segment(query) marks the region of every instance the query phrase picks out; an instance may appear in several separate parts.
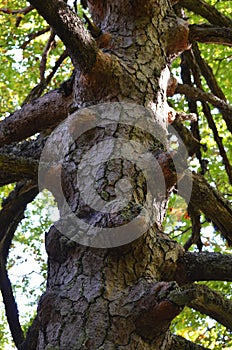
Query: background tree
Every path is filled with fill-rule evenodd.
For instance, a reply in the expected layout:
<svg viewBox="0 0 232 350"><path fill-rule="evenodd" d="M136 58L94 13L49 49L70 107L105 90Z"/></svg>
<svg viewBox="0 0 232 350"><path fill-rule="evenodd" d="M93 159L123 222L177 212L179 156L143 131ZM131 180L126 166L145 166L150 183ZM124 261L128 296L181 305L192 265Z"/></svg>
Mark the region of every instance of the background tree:
<svg viewBox="0 0 232 350"><path fill-rule="evenodd" d="M231 137L230 74L229 70L232 23L229 17L231 10L230 1L171 1L120 1L107 1L71 2L71 8L63 1L51 0L45 3L33 0L28 7L25 2L2 2L1 15L2 30L1 39L2 111L0 130L1 161L0 180L3 200L0 215L1 262L0 285L7 318L17 349L163 349L196 349L202 347L170 333L170 323L174 319L172 330L184 335L183 329L192 326L195 331L189 338L210 348L229 346L229 334L223 329L221 339L213 333L218 326L211 322L211 333L202 328L197 330L199 316L190 324L189 311L182 311L184 305L209 316L228 329L232 328L232 305L225 295L214 290L230 294L231 268L231 255L227 254L232 241L232 211L229 201L231 197ZM37 177L39 159L47 138L51 131L70 114L85 106L114 101L133 102L150 108L154 113L154 122L164 130L171 123L185 142L191 161L189 167L198 171L192 173L193 184L192 195L187 210L176 191L176 172L173 168L173 158L161 144L139 130L121 127L125 138L147 143L154 157L159 163L165 177L167 192L165 198L155 198L155 203L160 209L159 219L142 237L130 244L112 249L95 249L71 243L52 226L46 236L46 248L48 255L48 274L46 291L40 300L36 317L25 337L20 323L14 296L7 271L7 260L14 236L19 243L21 234L15 232L24 215L26 207L38 194ZM63 187L70 206L92 223L102 222L102 215L95 215L78 199L78 191L69 186L75 174L67 161L64 167ZM126 173L126 164L114 162L113 166L116 183L118 171L133 178L134 204L141 204L145 195L145 185L142 178L142 195L138 188L138 171L130 166ZM94 134L84 135L76 145L76 150L82 153L105 137L110 130L94 128ZM97 189L109 202L115 197L108 187L110 179L108 172L110 164L105 164L103 185L96 180ZM38 255L38 248L34 242L39 236L34 230L28 243ZM106 226L115 225L122 215L115 218L107 217ZM184 327L174 321L178 314L188 322ZM52 184L56 171L48 174L47 185ZM62 200L55 196L62 218ZM190 175L183 167L183 181ZM167 72L172 63L173 78ZM15 55L22 55L21 65ZM16 262L9 259L8 267ZM172 97L166 104L166 95ZM50 188L56 196L56 189ZM12 183L17 183L12 191Z"/></svg>

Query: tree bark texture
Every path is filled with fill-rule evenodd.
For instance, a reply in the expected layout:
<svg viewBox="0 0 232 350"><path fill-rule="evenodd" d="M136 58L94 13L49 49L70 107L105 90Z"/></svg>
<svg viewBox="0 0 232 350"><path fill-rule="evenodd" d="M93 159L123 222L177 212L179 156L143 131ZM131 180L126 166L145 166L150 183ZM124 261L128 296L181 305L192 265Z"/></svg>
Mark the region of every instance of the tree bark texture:
<svg viewBox="0 0 232 350"><path fill-rule="evenodd" d="M153 198L160 213L155 223L144 235L133 242L123 246L110 249L98 249L79 245L62 235L53 226L46 236L46 247L48 255L48 277L47 288L39 303L37 317L34 325L35 331L31 330L34 338L38 336L37 344L25 342L23 349L52 350L70 350L157 349L172 349L173 340L169 330L171 320L181 311L181 307L167 298L175 287L170 281L177 280L178 260L184 254L183 249L160 231L168 199L169 192L176 182L176 176L169 171L171 164L165 152L165 146L144 134L139 139L138 130L119 130L113 126L107 129L95 128L94 133L89 132L75 143L75 155L80 154L75 164L72 153L67 156L62 179L62 185L68 202L73 211L78 213L95 224L100 222L108 227L119 219L108 216L106 219L92 213L81 200L79 192L75 187L75 169L82 154L96 143L118 132L124 132L126 139L135 138L150 143L153 154L163 166L166 177L166 197ZM62 1L50 1L49 6L41 1L33 0L31 3L56 31L65 44L76 70L74 85L74 98L73 105L76 109L104 102L132 102L145 106L153 113L154 121L161 133L166 134L169 108L165 98L169 79L168 65L170 60L188 47L188 28L183 20L176 17L168 0L131 1L127 0L108 1L92 0L88 2L92 18L101 30L101 35L95 42L84 30L78 31L80 22ZM109 200L114 198L113 185L124 176L131 177L135 204L141 204L145 195L144 179L132 164L115 160L110 165L105 165L102 176L97 180L97 190ZM52 174L48 175L47 184L56 196L56 190L52 185ZM60 198L56 197L60 209L61 215L65 215ZM66 143L58 133L56 142ZM115 177L112 184L112 171ZM91 175L91 168L87 175Z"/></svg>

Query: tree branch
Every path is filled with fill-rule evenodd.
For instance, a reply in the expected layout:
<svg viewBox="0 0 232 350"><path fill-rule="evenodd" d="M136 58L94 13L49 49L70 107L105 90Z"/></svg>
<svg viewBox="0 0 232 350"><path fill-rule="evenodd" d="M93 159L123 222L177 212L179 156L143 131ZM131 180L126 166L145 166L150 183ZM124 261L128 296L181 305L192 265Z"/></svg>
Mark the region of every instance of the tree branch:
<svg viewBox="0 0 232 350"><path fill-rule="evenodd" d="M208 85L214 95L218 97L222 100L226 101L226 98L223 92L218 84L217 80L216 80L214 75L212 69L202 57L199 49L197 43L193 43L192 48L193 53L198 66ZM232 132L232 121L231 112L229 111L222 110L221 112L224 119L229 130Z"/></svg>
<svg viewBox="0 0 232 350"><path fill-rule="evenodd" d="M18 176L19 176L19 179L28 179L35 178L35 177L37 173L38 165L38 161L37 161L33 159L16 156L13 154L0 153L0 165L1 171L6 173L8 172L13 175Z"/></svg>
<svg viewBox="0 0 232 350"><path fill-rule="evenodd" d="M22 108L25 104L27 104L35 100L41 96L43 92L47 87L59 67L63 61L68 55L66 51L64 51L57 60L51 71L49 75L45 78L46 61L46 57L44 62L43 58L41 61L43 68L40 64L40 81L29 93L25 99L22 104Z"/></svg>
<svg viewBox="0 0 232 350"><path fill-rule="evenodd" d="M7 319L12 335L14 341L17 347L24 341L23 332L19 320L18 311L11 285L6 268L6 264L10 246L16 229L19 223L23 218L24 212L28 203L32 201L38 193L37 185L29 181L25 183L18 183L7 199L3 202L3 206L0 215L1 230L0 233L0 287L6 312Z"/></svg>
<svg viewBox="0 0 232 350"><path fill-rule="evenodd" d="M210 93L205 92L198 88L192 87L186 84L178 84L175 93L183 94L192 99L197 100L204 102L208 102L212 104L213 106L218 108L218 109L227 111L232 112L232 106L231 106L224 101Z"/></svg>
<svg viewBox="0 0 232 350"><path fill-rule="evenodd" d="M218 253L205 252L197 253L190 252L186 252L179 260L179 268L184 273L180 274L187 277L186 278L185 282L204 281L232 281L232 255L226 255Z"/></svg>
<svg viewBox="0 0 232 350"><path fill-rule="evenodd" d="M224 27L225 28L206 25L208 24L196 25L195 24L189 26L190 31L189 38L190 42L199 41L197 42L205 43L224 44L222 45L232 46L232 29Z"/></svg>
<svg viewBox="0 0 232 350"><path fill-rule="evenodd" d="M15 141L20 141L54 125L65 119L68 115L69 108L72 102L72 94L69 90L68 94L62 88L59 90L54 90L24 106L5 119L0 124L0 147L5 144L9 144Z"/></svg>
<svg viewBox="0 0 232 350"><path fill-rule="evenodd" d="M200 234L201 232L200 209L194 207L190 202L188 206L188 212L190 216L192 223L192 232L191 236L185 244L184 246L185 250L187 250L193 245L191 244L196 244L198 249L201 251L203 246L203 243L202 243Z"/></svg>
<svg viewBox="0 0 232 350"><path fill-rule="evenodd" d="M226 299L219 293L211 289L205 285L192 284L184 286L179 290L176 289L171 292L169 296L169 300L178 305L183 306L185 305L195 309L196 310L211 317L227 328L232 329L232 302Z"/></svg>
<svg viewBox="0 0 232 350"><path fill-rule="evenodd" d="M220 153L221 156L223 160L223 164L225 165L225 169L227 173L229 180L230 183L232 183L232 169L228 158L224 148L222 139L219 135L218 132L217 127L212 116L210 109L207 103L203 101L202 102L202 106L204 114L207 120L209 126L213 133L215 142L217 143ZM198 89L199 88L202 92L203 90L200 74L200 68L197 64L194 57L191 53L186 53L185 55L188 62L191 68L194 77L194 81ZM198 55L200 56L198 58L201 62L201 57L196 44L193 48L194 52ZM224 115L229 117L227 118L231 120L231 111L229 116L228 111L222 111ZM217 94L219 92L220 96L220 89L215 89ZM201 160L202 170L204 165ZM211 76L210 81L214 81ZM223 100L225 100L224 96L222 93Z"/></svg>
<svg viewBox="0 0 232 350"><path fill-rule="evenodd" d="M203 347L199 345L189 341L182 337L181 336L173 335L172 338L172 345L171 349L174 350L210 350L207 348Z"/></svg>
<svg viewBox="0 0 232 350"><path fill-rule="evenodd" d="M50 30L50 26L48 26L43 29L37 32L32 33L28 34L28 38L20 47L21 49L25 49L30 42L37 37L44 34Z"/></svg>
<svg viewBox="0 0 232 350"><path fill-rule="evenodd" d="M82 71L87 72L91 70L94 65L96 61L97 54L99 49L94 39L85 27L83 22L71 8L63 1L50 0L49 2L45 2L38 0L31 0L30 3L36 8L39 13L52 27L57 34L61 39L65 45L75 67L79 67Z"/></svg>
<svg viewBox="0 0 232 350"><path fill-rule="evenodd" d="M189 156L193 156L194 154L199 152L199 149L201 145L199 141L195 138L189 129L182 124L179 120L175 120L172 124L172 125L178 133L186 147L188 151Z"/></svg>
<svg viewBox="0 0 232 350"><path fill-rule="evenodd" d="M24 8L16 10L12 10L8 8L0 8L0 12L2 12L8 14L24 14L24 15L28 13L34 9L34 7L30 5L31 6L28 6Z"/></svg>
<svg viewBox="0 0 232 350"><path fill-rule="evenodd" d="M228 157L223 145L222 138L219 134L217 128L216 123L215 123L208 104L204 102L202 102L202 106L204 114L207 120L209 126L213 133L214 139L217 144L220 154L220 155L222 158L223 164L224 164L227 175L228 175L229 183L232 184L232 168L229 161Z"/></svg>
<svg viewBox="0 0 232 350"><path fill-rule="evenodd" d="M232 27L232 21L221 13L214 7L202 0L195 1L189 0L180 0L179 3L181 6L207 19L212 24L224 27Z"/></svg>
<svg viewBox="0 0 232 350"><path fill-rule="evenodd" d="M192 177L193 182L193 186L191 196L191 201L192 205L199 209L210 219L211 219L215 226L219 229L223 236L227 241L229 245L232 245L232 209L229 203L221 197L219 193L213 188L208 184L204 177L195 173L190 174L186 174L184 178L180 181L187 181L188 176ZM185 193L179 192L179 193L185 199ZM186 182L186 186L188 186L188 182Z"/></svg>
<svg viewBox="0 0 232 350"><path fill-rule="evenodd" d="M23 331L20 324L17 305L14 297L10 281L7 272L5 265L5 264L2 263L2 258L0 261L0 287L3 300L5 306L5 310L7 319L14 342L17 347L22 343L23 343L24 339Z"/></svg>
<svg viewBox="0 0 232 350"><path fill-rule="evenodd" d="M20 181L23 177L28 178L34 179L37 175L37 170L41 153L46 141L49 136L44 136L40 135L36 140L26 141L16 144L7 145L1 148L0 149L0 158L6 161L5 167L5 171L0 170L0 186L2 186L14 182ZM23 163L24 169L23 173L17 169L17 164ZM9 160L10 166L8 167L7 163ZM16 163L15 165L13 164L14 160ZM14 172L11 171L13 167ZM33 167L30 169L31 165Z"/></svg>
<svg viewBox="0 0 232 350"><path fill-rule="evenodd" d="M46 44L43 51L41 59L39 68L40 72L40 79L41 81L45 79L45 74L47 61L47 57L51 49L55 39L55 35L52 29L50 32L50 35Z"/></svg>

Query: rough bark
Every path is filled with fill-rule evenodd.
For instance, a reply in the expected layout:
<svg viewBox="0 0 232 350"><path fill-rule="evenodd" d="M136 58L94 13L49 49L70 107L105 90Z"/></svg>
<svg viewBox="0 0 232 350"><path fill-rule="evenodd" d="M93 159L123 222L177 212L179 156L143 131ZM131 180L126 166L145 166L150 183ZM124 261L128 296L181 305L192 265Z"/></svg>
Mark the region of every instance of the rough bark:
<svg viewBox="0 0 232 350"><path fill-rule="evenodd" d="M186 174L182 181L186 181L187 176L191 176L193 179L193 186L191 194L191 204L202 211L220 230L222 234L226 239L230 246L232 243L232 233L231 235L232 223L231 219L232 217L232 209L230 203L223 198L219 193L208 184L204 177L199 174L194 173L192 174ZM185 194L180 193L184 199Z"/></svg>
<svg viewBox="0 0 232 350"><path fill-rule="evenodd" d="M0 125L0 146L2 146L16 141L20 141L35 134L35 133L52 127L63 120L68 116L68 112L73 100L72 95L72 87L68 91L62 88L59 90L55 90L48 93L42 97L27 104L2 121Z"/></svg>
<svg viewBox="0 0 232 350"><path fill-rule="evenodd" d="M159 282L172 280L176 270L178 258L183 252L180 246L158 232L164 216L169 191L178 179L168 169L172 165L171 157L165 154L165 146L153 139L147 139L166 175L167 195L163 198L155 198L156 204L160 212L157 222L141 237L132 243L113 249L97 249L80 246L59 235L56 229L52 228L47 235L46 244L49 260L47 289L39 304L37 318L39 333L36 349L116 349L171 349L172 340L168 329L171 321L181 310L178 306L168 301L166 296L172 285L168 282ZM166 91L169 77L167 65L168 57L172 57L188 47L188 29L186 23L175 16L167 0L155 2L151 0L144 3L125 1L110 2L90 1L90 10L96 23L108 38L104 43L104 53L98 50L89 35L83 40L83 26L66 5L51 0L49 8L39 1L30 1L55 29L66 45L73 62L79 70L76 75L74 91L75 107L81 107L107 101L128 101L138 103L150 108L154 115L154 122L162 133L166 131L169 107L166 102ZM72 185L76 173L70 167L74 160L78 163L78 159L69 154L62 181L69 205L78 213L93 223L104 222L105 218L91 212L82 202L76 189ZM87 140L81 137L76 147L81 154L95 144L96 137L99 142L116 130L112 129L95 129L95 137L89 134ZM127 163L116 164L118 171L114 175L117 182L121 177L121 173L135 180L139 173ZM106 166L104 178L105 184L99 191L105 190L110 200L114 195L107 187L110 183L110 175ZM141 142L138 131L130 129L122 132L127 139L133 137ZM135 181L133 187L135 203L139 204L142 198ZM106 224L110 225L115 222L113 217L108 216ZM63 218L62 202L58 196L58 204ZM56 137L65 144L65 140L61 134ZM179 40L173 40L173 35L177 36ZM118 134L124 130L119 128ZM81 56L77 50L82 50ZM57 190L52 188L55 195Z"/></svg>
<svg viewBox="0 0 232 350"><path fill-rule="evenodd" d="M232 281L232 265L231 261L232 259L231 255L227 255L218 253L208 253L210 252L194 253L186 252L179 262L179 268L183 271L182 276L185 281L200 281L219 280ZM185 280L184 276L186 276L186 280Z"/></svg>

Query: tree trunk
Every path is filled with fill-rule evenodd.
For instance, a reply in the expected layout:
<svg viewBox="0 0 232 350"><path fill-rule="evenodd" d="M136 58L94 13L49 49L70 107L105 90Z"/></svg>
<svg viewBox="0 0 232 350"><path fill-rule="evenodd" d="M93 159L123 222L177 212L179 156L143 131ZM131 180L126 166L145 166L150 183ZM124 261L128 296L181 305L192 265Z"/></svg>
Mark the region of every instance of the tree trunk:
<svg viewBox="0 0 232 350"><path fill-rule="evenodd" d="M52 227L46 236L46 247L48 255L48 278L46 291L40 301L35 326L36 332L31 330L33 339L37 338L37 345L27 342L24 348L42 350L89 349L93 350L128 349L172 349L172 338L169 331L170 322L181 310L177 305L169 301L167 296L175 286L171 281L182 281L177 271L177 261L183 253L182 248L161 232L166 207L170 191L177 181L176 171L172 171L173 162L167 151L166 141L167 123L171 111L166 102L166 92L169 81L169 73L168 64L173 57L188 47L188 31L184 22L176 17L168 0L131 1L127 0L108 1L90 0L89 6L93 19L102 31L96 41L101 50L97 51L95 62L85 69L78 63L75 75L75 87L73 108L78 109L105 102L123 102L134 103L148 108L153 118L149 122L152 128L156 129L159 140L136 127L121 126L115 122L101 128L96 126L79 137L70 153L66 154L62 172L62 187L69 205L75 213L93 226L108 228L117 226L122 227L132 219L130 204L139 207L146 199L147 191L145 178L139 169L130 161L115 159L104 163L99 171L102 175L96 179L95 184L98 192L102 198L109 202L115 199L114 185L125 176L131 179L133 199L126 209L125 216L121 212L114 216L94 211L84 202L75 184L76 170L84 154L96 144L108 138L123 136L125 140L135 140L146 146L162 169L165 179L165 195L160 195L158 190L150 200L158 212L152 225L148 229L142 218L135 224L146 227L144 234L133 241L118 247L108 247L98 248L85 246L74 242L65 236L71 237L68 224L66 235L60 234L56 228ZM63 199L59 195L58 190L54 185L54 174L49 172L45 181L56 197L62 218L67 214ZM53 142L65 144L65 136L61 130L54 135ZM81 114L77 111L73 115L71 130L75 121L79 123ZM91 109L86 109L84 124L92 118ZM94 170L91 166L83 173L90 177Z"/></svg>

